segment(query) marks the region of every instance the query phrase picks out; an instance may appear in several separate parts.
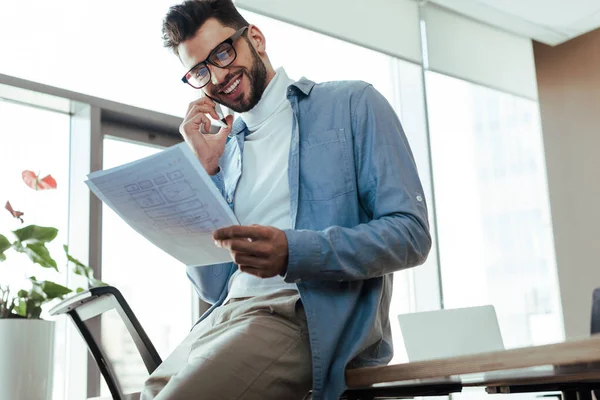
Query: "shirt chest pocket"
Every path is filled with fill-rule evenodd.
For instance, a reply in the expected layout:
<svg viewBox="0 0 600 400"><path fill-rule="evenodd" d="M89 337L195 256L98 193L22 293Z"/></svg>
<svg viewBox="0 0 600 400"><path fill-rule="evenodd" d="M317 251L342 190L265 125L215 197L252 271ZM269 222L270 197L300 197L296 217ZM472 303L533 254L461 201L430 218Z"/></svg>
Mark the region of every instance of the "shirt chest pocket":
<svg viewBox="0 0 600 400"><path fill-rule="evenodd" d="M302 140L300 146L300 187L299 196L300 200L319 201L325 201L353 191L354 187L353 181L354 171L351 154L351 143L347 140L344 129L333 129L321 132L313 132L306 140Z"/></svg>

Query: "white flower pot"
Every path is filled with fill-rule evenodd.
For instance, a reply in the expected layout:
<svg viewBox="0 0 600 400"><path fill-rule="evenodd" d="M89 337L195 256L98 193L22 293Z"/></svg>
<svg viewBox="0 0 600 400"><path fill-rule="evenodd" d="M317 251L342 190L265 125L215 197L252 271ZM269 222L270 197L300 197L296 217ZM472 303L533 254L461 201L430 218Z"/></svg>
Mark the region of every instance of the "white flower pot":
<svg viewBox="0 0 600 400"><path fill-rule="evenodd" d="M13 400L50 400L52 396L53 371L54 359L54 335L55 327L54 322L50 321L21 319L0 319L0 399Z"/></svg>

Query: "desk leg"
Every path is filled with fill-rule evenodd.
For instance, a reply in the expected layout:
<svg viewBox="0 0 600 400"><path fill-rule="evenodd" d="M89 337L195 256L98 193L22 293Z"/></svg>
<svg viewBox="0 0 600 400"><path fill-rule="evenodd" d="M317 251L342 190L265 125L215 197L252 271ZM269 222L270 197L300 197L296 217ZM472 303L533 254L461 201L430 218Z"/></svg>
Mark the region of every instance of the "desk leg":
<svg viewBox="0 0 600 400"><path fill-rule="evenodd" d="M577 391L571 390L567 391L563 391L562 394L562 400L578 400Z"/></svg>
<svg viewBox="0 0 600 400"><path fill-rule="evenodd" d="M592 400L592 392L589 390L580 390L582 391L578 391L577 396L578 394L578 400Z"/></svg>
<svg viewBox="0 0 600 400"><path fill-rule="evenodd" d="M565 400L592 400L592 395L590 390L586 390L585 389L578 391L574 390L564 391L562 393L562 399Z"/></svg>

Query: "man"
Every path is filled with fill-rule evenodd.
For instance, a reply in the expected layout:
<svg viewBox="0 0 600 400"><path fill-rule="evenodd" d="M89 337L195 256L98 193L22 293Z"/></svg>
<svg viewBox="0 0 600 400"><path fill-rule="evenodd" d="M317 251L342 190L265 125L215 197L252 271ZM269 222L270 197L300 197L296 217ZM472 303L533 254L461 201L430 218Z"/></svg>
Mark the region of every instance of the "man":
<svg viewBox="0 0 600 400"><path fill-rule="evenodd" d="M372 86L362 82L337 82L318 84L305 79L295 82L288 78L283 69L274 70L267 55L265 38L259 28L246 22L229 0L190 0L171 8L163 23L164 44L175 52L188 72L182 80L200 91L202 98L191 103L179 130L236 214L242 225L217 230L214 235L216 245L229 249L235 263L201 267L188 266L187 272L201 298L213 305L178 348L147 380L143 398L170 399L301 399L312 389L314 399L336 399L345 390L344 369L385 364L393 355L388 315L393 272L424 263L431 245L424 196L409 146L399 121L389 104ZM228 115L225 128L211 136L209 116L220 119L214 108L217 102L241 114L235 122Z"/></svg>

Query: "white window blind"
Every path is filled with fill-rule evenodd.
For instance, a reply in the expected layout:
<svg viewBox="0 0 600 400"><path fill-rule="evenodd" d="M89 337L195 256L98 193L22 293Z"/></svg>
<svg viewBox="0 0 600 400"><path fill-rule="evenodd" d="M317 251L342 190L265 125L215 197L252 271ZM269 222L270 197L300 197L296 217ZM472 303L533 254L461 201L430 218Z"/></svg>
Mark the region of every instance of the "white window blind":
<svg viewBox="0 0 600 400"><path fill-rule="evenodd" d="M241 8L338 38L359 45L399 58L418 63L422 62L420 37L418 2L411 0L252 0L236 0L235 5Z"/></svg>
<svg viewBox="0 0 600 400"><path fill-rule="evenodd" d="M537 99L537 88L532 43L530 39L512 34L468 18L434 5L429 4L423 8L423 16L426 26L428 69L531 99Z"/></svg>

